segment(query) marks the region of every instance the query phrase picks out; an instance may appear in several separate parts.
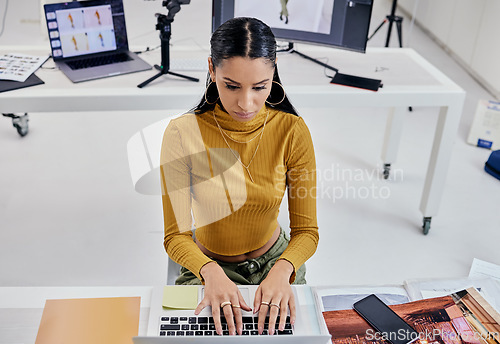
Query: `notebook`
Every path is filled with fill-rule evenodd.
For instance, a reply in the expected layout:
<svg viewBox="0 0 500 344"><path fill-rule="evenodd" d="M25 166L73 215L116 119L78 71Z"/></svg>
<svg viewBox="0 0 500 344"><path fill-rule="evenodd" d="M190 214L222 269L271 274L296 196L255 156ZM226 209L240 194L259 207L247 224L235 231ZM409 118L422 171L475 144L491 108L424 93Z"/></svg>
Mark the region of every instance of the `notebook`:
<svg viewBox="0 0 500 344"><path fill-rule="evenodd" d="M311 289L307 286L291 286L294 292L296 304L296 320L291 333L276 334L272 336L268 335L258 335L254 333L247 327L253 325L244 321L244 329L249 333L239 336L217 335L213 333L211 317L211 307L205 308L198 316L194 316L194 309L175 309L162 307L165 303L164 292L163 288L154 288L152 298L148 326L147 336L133 337L134 344L186 343L234 343L249 344L286 343L291 344L296 343L321 344L329 342L330 336L318 316L318 310L315 299L312 295ZM238 286L247 304L252 307L255 293L258 287L257 285ZM168 322L174 317L180 328L187 326L183 334L174 334L174 325ZM196 304L203 298L204 287L199 285L198 290ZM243 317L254 317L259 315L243 311ZM212 332L207 336L195 333L187 334L188 331L195 332ZM175 286L179 288L192 288L192 286ZM198 326L198 329L191 330L192 325ZM255 320L253 324L255 330Z"/></svg>
<svg viewBox="0 0 500 344"><path fill-rule="evenodd" d="M34 74L31 74L26 81L23 82L7 80L0 80L0 93L12 90L28 87L43 84L45 83L38 77Z"/></svg>
<svg viewBox="0 0 500 344"><path fill-rule="evenodd" d="M110 298L53 299L46 301L35 342L35 344L53 344L60 343L83 344L119 344L131 342L130 337L138 335L140 311L140 297L114 297Z"/></svg>
<svg viewBox="0 0 500 344"><path fill-rule="evenodd" d="M73 82L79 82L128 73L151 69L151 66L141 59L134 53L129 51L125 21L123 0L91 0L85 1L62 2L44 5L45 15L53 59L62 72Z"/></svg>

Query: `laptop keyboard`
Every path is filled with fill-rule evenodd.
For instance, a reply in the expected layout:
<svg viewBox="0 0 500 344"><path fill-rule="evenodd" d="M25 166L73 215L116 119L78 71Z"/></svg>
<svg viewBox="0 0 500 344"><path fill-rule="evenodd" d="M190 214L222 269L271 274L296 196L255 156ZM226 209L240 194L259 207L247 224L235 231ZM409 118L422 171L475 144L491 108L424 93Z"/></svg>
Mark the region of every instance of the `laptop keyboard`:
<svg viewBox="0 0 500 344"><path fill-rule="evenodd" d="M214 336L218 335L215 329L213 317L161 317L160 322L160 336ZM243 316L243 330L242 335L247 336L258 336L258 317L248 316ZM293 335L293 327L290 322L290 317L287 317L284 331L278 331L279 321L279 316L275 326L275 334L280 335ZM226 319L221 317L223 336L229 335L228 327ZM269 318L267 317L265 322L263 335L268 335L268 326Z"/></svg>
<svg viewBox="0 0 500 344"><path fill-rule="evenodd" d="M118 53L116 54L108 55L89 58L66 62L67 65L73 70L83 69L86 68L99 66L127 61L132 60L127 53Z"/></svg>

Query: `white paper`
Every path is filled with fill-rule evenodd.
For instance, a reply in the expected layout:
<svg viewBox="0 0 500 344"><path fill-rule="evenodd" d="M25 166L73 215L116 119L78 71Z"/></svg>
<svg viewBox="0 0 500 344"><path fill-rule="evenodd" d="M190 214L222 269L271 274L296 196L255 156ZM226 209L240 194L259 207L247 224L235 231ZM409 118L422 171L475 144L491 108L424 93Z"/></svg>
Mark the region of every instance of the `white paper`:
<svg viewBox="0 0 500 344"><path fill-rule="evenodd" d="M461 278L459 279L442 279L420 280L413 280L405 281L406 289L411 298L417 300L446 296L471 287L477 287L477 282L468 278Z"/></svg>
<svg viewBox="0 0 500 344"><path fill-rule="evenodd" d="M500 266L495 264L480 260L481 259L474 258L469 274L469 278L483 278L488 277L500 282Z"/></svg>
<svg viewBox="0 0 500 344"><path fill-rule="evenodd" d="M500 103L494 101L480 100L477 107L467 141L470 144L477 146L494 150L500 149Z"/></svg>
<svg viewBox="0 0 500 344"><path fill-rule="evenodd" d="M11 53L0 56L0 80L9 80L23 82L41 66L48 58L48 56L37 56L22 54L14 53Z"/></svg>

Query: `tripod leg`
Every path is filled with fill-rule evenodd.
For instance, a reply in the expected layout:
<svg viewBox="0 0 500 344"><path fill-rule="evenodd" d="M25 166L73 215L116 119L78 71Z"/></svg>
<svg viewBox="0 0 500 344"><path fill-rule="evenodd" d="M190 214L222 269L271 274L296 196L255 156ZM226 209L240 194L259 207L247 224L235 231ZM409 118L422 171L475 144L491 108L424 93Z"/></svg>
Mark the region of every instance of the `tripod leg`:
<svg viewBox="0 0 500 344"><path fill-rule="evenodd" d="M159 73L158 73L154 76L145 81L137 86L138 88L142 88L159 77L164 74L161 72Z"/></svg>
<svg viewBox="0 0 500 344"><path fill-rule="evenodd" d="M389 18L389 24L387 36L386 41L385 47L389 47L390 40L391 36L393 23L393 19Z"/></svg>
<svg viewBox="0 0 500 344"><path fill-rule="evenodd" d="M173 72L169 71L166 73L179 77L184 78L191 81L198 82L199 80L200 79L188 76Z"/></svg>
<svg viewBox="0 0 500 344"><path fill-rule="evenodd" d="M397 22L396 20L397 33L398 31L399 45L401 49L403 47L402 42L402 18L398 18Z"/></svg>

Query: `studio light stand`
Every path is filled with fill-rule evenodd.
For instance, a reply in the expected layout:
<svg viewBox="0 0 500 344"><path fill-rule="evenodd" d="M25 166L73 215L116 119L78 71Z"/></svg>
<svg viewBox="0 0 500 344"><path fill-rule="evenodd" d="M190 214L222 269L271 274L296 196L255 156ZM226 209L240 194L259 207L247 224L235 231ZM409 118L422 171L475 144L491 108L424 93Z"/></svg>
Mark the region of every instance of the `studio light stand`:
<svg viewBox="0 0 500 344"><path fill-rule="evenodd" d="M164 0L162 4L165 7L169 10L167 15L156 13L157 20L156 29L160 31L161 49L161 65L153 65L160 72L137 86L141 89L159 77L167 74L187 79L194 82L198 82L199 79L170 71L170 52L169 48L171 35L171 23L173 22L175 14L180 11L180 4L189 4L191 0Z"/></svg>
<svg viewBox="0 0 500 344"><path fill-rule="evenodd" d="M397 0L393 0L391 14L386 16L386 17L382 22L375 30L372 35L368 37L369 41L383 26L383 25L389 22L389 25L387 34L385 47L389 46L392 30L393 24L396 23L397 32L398 32L399 45L402 49L402 23L403 17L395 15L397 4Z"/></svg>

